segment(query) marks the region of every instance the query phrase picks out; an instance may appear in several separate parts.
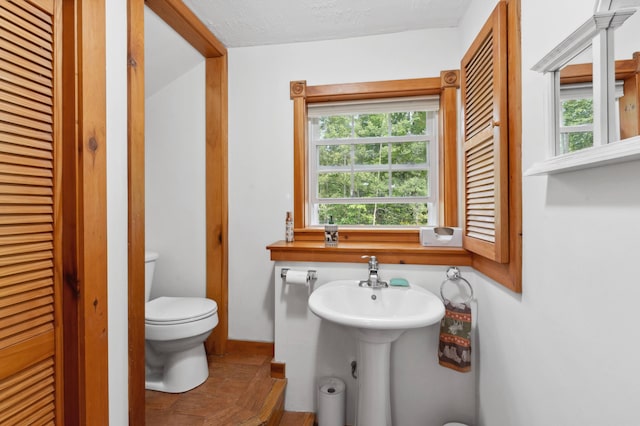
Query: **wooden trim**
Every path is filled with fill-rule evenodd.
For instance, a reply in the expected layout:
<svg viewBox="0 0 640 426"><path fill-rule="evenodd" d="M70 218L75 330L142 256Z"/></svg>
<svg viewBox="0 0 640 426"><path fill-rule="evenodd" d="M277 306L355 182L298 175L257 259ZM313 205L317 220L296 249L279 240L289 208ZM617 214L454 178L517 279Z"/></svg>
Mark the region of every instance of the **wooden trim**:
<svg viewBox="0 0 640 426"><path fill-rule="evenodd" d="M440 104L439 125L441 130L439 134L439 169L440 173L439 186L440 202L439 211L440 223L445 226L458 227L458 199L457 194L458 190L457 177L458 172L457 161L457 138L458 128L457 113L458 109L457 100L457 94L460 83L460 70L455 70L441 71L441 80L442 92L440 96ZM441 196L446 193L446 197Z"/></svg>
<svg viewBox="0 0 640 426"><path fill-rule="evenodd" d="M108 386L107 293L106 166L106 96L105 41L105 0L86 1L63 1L63 84L64 90L63 115L63 221L64 331L65 353L65 424L109 424Z"/></svg>
<svg viewBox="0 0 640 426"><path fill-rule="evenodd" d="M80 410L79 343L78 332L79 327L78 288L77 253L78 217L79 213L76 208L77 199L76 188L79 179L78 174L77 153L76 100L77 84L75 79L76 71L75 55L76 51L76 33L75 14L76 6L74 1L62 2L63 35L62 44L63 55L62 88L63 92L62 121L64 140L62 147L63 166L62 171L62 190L65 195L62 199L62 216L63 228L62 245L63 255L62 262L64 283L63 288L63 302L64 380L64 411L63 424L75 425L80 424Z"/></svg>
<svg viewBox="0 0 640 426"><path fill-rule="evenodd" d="M439 148L441 152L440 159L439 181L440 199L439 213L443 219L442 223L448 226L456 226L458 220L457 205L457 87L459 83L459 70L443 71L439 77L371 82L308 86L306 80L290 81L290 97L293 101L294 187L294 230L296 241L323 241L324 237L320 229L310 228L307 222L308 212L308 179L307 166L308 162L307 135L307 104L320 102L431 95L440 94L440 126L448 133L440 132ZM418 230L361 230L340 228L341 241L373 241L418 242ZM296 250L305 250L300 245Z"/></svg>
<svg viewBox="0 0 640 426"><path fill-rule="evenodd" d="M434 78L425 78L368 82L311 86L307 86L305 100L309 103L351 100L417 96L439 94L441 90L441 81L439 76Z"/></svg>
<svg viewBox="0 0 640 426"><path fill-rule="evenodd" d="M82 424L108 424L109 414L108 387L108 363L107 246L106 205L106 101L105 0L78 3L77 19L79 24L78 39L82 44L78 48L78 111L80 180L78 185L79 215L79 251L80 315L80 388Z"/></svg>
<svg viewBox="0 0 640 426"><path fill-rule="evenodd" d="M325 247L323 241L296 241L292 243L287 243L283 241L278 241L266 247L271 253L271 261L337 262L362 263L361 257L364 252L378 257L380 263L391 264L445 265L471 266L472 258L469 252L463 248L433 247L428 248L416 243L399 243L395 242L379 243L364 242L352 243L341 243L336 247Z"/></svg>
<svg viewBox="0 0 640 426"><path fill-rule="evenodd" d="M211 58L225 56L227 52L226 48L198 18L181 0L145 0L146 5L152 10L179 34L183 38L197 50L206 58Z"/></svg>
<svg viewBox="0 0 640 426"><path fill-rule="evenodd" d="M227 354L248 355L261 355L273 357L274 355L274 343L272 342L243 341L238 340L227 340Z"/></svg>
<svg viewBox="0 0 640 426"><path fill-rule="evenodd" d="M227 288L228 274L228 190L227 117L228 111L227 56L206 59L206 192L207 274L206 293L208 297L217 300L219 323L207 340L206 345L209 353L220 355L224 354L228 335L228 292Z"/></svg>
<svg viewBox="0 0 640 426"><path fill-rule="evenodd" d="M522 176L521 153L522 127L522 91L521 68L521 31L520 22L521 0L507 0L508 50L508 87L509 153L509 244L510 256L509 263L505 264L497 263L478 255L474 254L472 265L475 269L515 292L522 293Z"/></svg>
<svg viewBox="0 0 640 426"><path fill-rule="evenodd" d="M129 357L128 361L129 395L129 425L145 425L145 362L144 358L145 344L144 326L145 298L145 164L144 160L145 138L144 53L144 0L127 0L128 14L127 18L128 36L127 44L128 54L127 69L128 91L128 117L127 121L128 141L128 316L129 331L128 336Z"/></svg>
<svg viewBox="0 0 640 426"><path fill-rule="evenodd" d="M271 360L270 377L276 379L286 379L286 367L285 363L279 363Z"/></svg>
<svg viewBox="0 0 640 426"><path fill-rule="evenodd" d="M294 212L293 217L295 229L300 229L305 227L308 214L307 210L308 190L307 167L308 161L308 153L306 141L307 129L307 105L304 96L293 98L294 120L294 145L293 149L294 175ZM298 234L295 230L296 238L298 238Z"/></svg>

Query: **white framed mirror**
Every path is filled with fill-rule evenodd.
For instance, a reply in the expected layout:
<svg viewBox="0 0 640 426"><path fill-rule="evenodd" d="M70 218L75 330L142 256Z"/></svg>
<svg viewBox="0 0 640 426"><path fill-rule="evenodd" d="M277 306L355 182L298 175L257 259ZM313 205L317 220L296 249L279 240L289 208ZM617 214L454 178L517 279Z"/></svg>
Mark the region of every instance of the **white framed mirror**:
<svg viewBox="0 0 640 426"><path fill-rule="evenodd" d="M548 174L640 158L640 63L640 19L640 14L636 14L640 0L597 0L593 16L571 34L536 64L532 69L543 73L547 76L549 89L547 106L549 111L548 128L549 146L547 160L533 165L524 175ZM631 23L623 25L627 20Z"/></svg>

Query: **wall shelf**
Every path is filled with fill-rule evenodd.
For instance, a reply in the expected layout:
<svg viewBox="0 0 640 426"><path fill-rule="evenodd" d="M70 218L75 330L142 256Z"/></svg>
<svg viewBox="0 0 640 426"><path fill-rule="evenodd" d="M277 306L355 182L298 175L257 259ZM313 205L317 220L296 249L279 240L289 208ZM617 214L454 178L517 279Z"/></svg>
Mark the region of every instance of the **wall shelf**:
<svg viewBox="0 0 640 426"><path fill-rule="evenodd" d="M589 148L574 152L554 157L534 164L524 172L524 176L534 176L554 174L590 168L636 160L640 160L640 135L626 140Z"/></svg>

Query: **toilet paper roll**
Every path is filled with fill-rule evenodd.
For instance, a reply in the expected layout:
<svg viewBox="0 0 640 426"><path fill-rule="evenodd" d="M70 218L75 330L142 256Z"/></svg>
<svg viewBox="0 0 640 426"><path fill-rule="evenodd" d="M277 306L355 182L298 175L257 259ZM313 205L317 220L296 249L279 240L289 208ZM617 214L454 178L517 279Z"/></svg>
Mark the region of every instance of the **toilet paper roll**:
<svg viewBox="0 0 640 426"><path fill-rule="evenodd" d="M308 285L308 273L305 271L298 271L288 270L286 274L285 280L286 284L301 285Z"/></svg>
<svg viewBox="0 0 640 426"><path fill-rule="evenodd" d="M334 377L324 377L319 380L318 391L318 408L317 412L318 426L345 426L345 411L346 389L345 383L341 379Z"/></svg>

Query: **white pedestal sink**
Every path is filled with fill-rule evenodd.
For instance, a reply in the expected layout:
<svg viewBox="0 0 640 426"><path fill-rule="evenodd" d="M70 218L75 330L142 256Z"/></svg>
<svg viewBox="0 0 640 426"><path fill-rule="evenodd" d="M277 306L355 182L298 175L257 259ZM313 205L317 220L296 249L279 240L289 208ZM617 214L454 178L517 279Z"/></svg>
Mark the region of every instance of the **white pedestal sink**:
<svg viewBox="0 0 640 426"><path fill-rule="evenodd" d="M339 280L330 282L317 288L309 298L309 309L319 317L351 328L358 339L358 390L356 426L391 426L390 387L390 353L391 343L400 337L407 329L424 327L437 323L444 315L444 305L436 295L418 286L381 288L375 289L359 286L356 280Z"/></svg>

